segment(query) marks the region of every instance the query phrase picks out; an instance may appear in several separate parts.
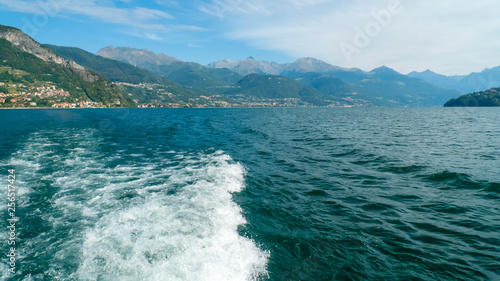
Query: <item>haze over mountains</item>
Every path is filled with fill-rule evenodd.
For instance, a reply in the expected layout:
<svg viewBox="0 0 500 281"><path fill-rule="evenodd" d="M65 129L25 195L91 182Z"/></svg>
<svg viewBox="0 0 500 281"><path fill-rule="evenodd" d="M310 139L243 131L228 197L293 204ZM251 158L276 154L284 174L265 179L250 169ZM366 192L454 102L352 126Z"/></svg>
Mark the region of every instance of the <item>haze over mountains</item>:
<svg viewBox="0 0 500 281"><path fill-rule="evenodd" d="M384 66L369 71L335 66L314 58L301 58L291 63L282 64L257 60L251 57L236 62L225 60L211 63L206 66L193 62L188 62L163 54L157 54L149 50L124 47L105 47L95 54L73 47L63 47L51 45L41 45L19 30L11 27L0 26L1 50L3 61L0 66L0 94L11 98L4 100L9 102L22 92L19 85L27 89L56 86L59 90L70 93L68 97L56 97L49 101L37 99L39 103L50 105L57 101L69 101L88 100L104 106L133 106L134 102L146 106L191 107L278 106L439 106L463 94L500 86L500 67L464 76L443 76L430 71L415 72L405 75ZM32 97L25 97L28 102Z"/></svg>
<svg viewBox="0 0 500 281"><path fill-rule="evenodd" d="M463 94L482 91L492 88L500 87L500 67L494 67L496 68L486 69L479 73L473 73L463 76L446 76L435 73L429 70L422 72L412 72L407 75L410 77L418 78L442 88L451 89L456 90Z"/></svg>
<svg viewBox="0 0 500 281"><path fill-rule="evenodd" d="M106 47L97 53L97 55L139 66L156 73L168 79L187 87L191 87L208 91L216 91L225 87L242 87L236 84L243 76L251 74L272 75L280 75L294 80L302 84L319 91L327 98L352 106L438 106L455 97L460 95L459 91L441 88L417 78L408 77L386 67L367 72L355 68L349 69L331 65L325 62L312 58L302 58L292 63L284 64L256 60L252 57L236 62L225 60L212 63L207 66L173 59L164 60L165 54L157 54L155 59L153 53L126 47L122 48Z"/></svg>
<svg viewBox="0 0 500 281"><path fill-rule="evenodd" d="M257 60L252 57L246 58L248 59L233 62L228 59L208 64L207 66L213 68L227 68L242 75L246 75L252 73L275 75L281 75L293 72L315 72L322 73L336 70L353 71L361 71L358 69L348 69L334 66L317 59L307 57L301 58L292 63L280 64L273 62L261 61Z"/></svg>
<svg viewBox="0 0 500 281"><path fill-rule="evenodd" d="M361 69L352 68L352 69L337 67L313 58L302 58L293 63L283 64L278 64L273 62L259 61L249 56L249 58L235 62L228 60L224 60L208 64L209 67L218 68L227 68L243 75L254 73L278 75L285 75L290 72L302 72L335 73L340 77L352 76L348 74L349 72L362 73ZM436 86L444 89L455 90L463 94L486 90L491 88L500 87L500 66L495 68L487 69L479 73L472 73L468 75L458 76L446 76L428 70L421 72L412 72L406 75L411 78L417 78Z"/></svg>

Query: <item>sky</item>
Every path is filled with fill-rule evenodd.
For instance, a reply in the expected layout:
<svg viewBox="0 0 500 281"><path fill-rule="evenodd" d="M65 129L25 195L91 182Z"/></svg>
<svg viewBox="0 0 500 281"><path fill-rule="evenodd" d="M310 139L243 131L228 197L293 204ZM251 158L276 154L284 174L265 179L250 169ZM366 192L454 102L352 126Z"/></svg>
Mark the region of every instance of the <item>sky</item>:
<svg viewBox="0 0 500 281"><path fill-rule="evenodd" d="M184 60L205 64L223 59L240 60L251 56L260 60L288 63L302 57L313 57L341 67L356 67L367 71L384 65L405 74L412 71L431 70L444 75L463 75L500 65L500 1L496 0L274 0L152 0L148 1L132 0L0 0L0 24L19 28L41 43L78 47L93 53L107 46L147 49Z"/></svg>

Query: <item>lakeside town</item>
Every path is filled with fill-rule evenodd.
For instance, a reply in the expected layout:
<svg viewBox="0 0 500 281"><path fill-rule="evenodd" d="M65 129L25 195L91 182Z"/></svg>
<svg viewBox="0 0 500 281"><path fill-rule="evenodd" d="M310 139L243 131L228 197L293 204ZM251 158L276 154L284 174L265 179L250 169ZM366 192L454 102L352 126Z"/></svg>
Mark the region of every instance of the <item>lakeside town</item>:
<svg viewBox="0 0 500 281"><path fill-rule="evenodd" d="M302 102L299 98L279 98L275 99L257 98L251 98L240 95L229 96L213 95L200 96L195 98L190 98L185 102L174 102L175 95L165 90L167 89L158 88L162 85L144 83L138 84L122 83L118 82L117 85L128 87L144 89L148 91L156 91L158 95L167 98L162 100L157 100L153 102L142 103L137 99L133 99L139 108L228 108L237 107L235 108L249 107L310 107L310 105ZM111 106L89 100L80 100L71 96L70 92L58 88L47 81L44 86L32 86L21 83L6 83L0 82L0 108L108 108ZM331 107L346 106L332 102ZM119 106L121 101L116 100L114 105Z"/></svg>
<svg viewBox="0 0 500 281"><path fill-rule="evenodd" d="M22 83L6 83L0 82L0 107L7 108L34 108L41 107L64 108L106 108L107 106L99 102L95 102L87 100L72 99L70 93L62 89L59 89L55 86L48 83L44 86L34 87L36 86L29 86Z"/></svg>

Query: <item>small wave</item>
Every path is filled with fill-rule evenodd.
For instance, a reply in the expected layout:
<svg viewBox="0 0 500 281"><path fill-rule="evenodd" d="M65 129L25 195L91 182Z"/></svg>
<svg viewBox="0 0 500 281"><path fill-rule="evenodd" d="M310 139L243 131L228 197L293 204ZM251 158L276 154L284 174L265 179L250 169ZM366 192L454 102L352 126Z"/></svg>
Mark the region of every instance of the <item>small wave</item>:
<svg viewBox="0 0 500 281"><path fill-rule="evenodd" d="M470 181L470 176L466 174L446 171L441 171L443 172L436 173L425 177L426 180L437 182L458 181Z"/></svg>
<svg viewBox="0 0 500 281"><path fill-rule="evenodd" d="M445 184L449 187L453 187L467 189L471 189L487 191L489 192L500 193L500 183L496 182L492 182L484 180L477 180L467 174L454 172L444 171L442 172L433 174L429 176L425 176L424 179L433 182Z"/></svg>
<svg viewBox="0 0 500 281"><path fill-rule="evenodd" d="M406 165L408 166L402 165L401 166L395 165L388 165L388 166L380 168L379 171L397 174L409 174L419 172L425 169L426 168L425 166L417 165Z"/></svg>
<svg viewBox="0 0 500 281"><path fill-rule="evenodd" d="M336 158L350 156L356 155L360 153L360 150L356 149L349 149L342 152L338 152L330 154L330 156Z"/></svg>
<svg viewBox="0 0 500 281"><path fill-rule="evenodd" d="M314 190L306 192L307 195L312 196L323 197L327 197L328 195L328 193L326 191L322 190Z"/></svg>
<svg viewBox="0 0 500 281"><path fill-rule="evenodd" d="M483 189L486 191L497 193L500 193L500 183L498 182L487 182L485 183L484 184L485 188Z"/></svg>

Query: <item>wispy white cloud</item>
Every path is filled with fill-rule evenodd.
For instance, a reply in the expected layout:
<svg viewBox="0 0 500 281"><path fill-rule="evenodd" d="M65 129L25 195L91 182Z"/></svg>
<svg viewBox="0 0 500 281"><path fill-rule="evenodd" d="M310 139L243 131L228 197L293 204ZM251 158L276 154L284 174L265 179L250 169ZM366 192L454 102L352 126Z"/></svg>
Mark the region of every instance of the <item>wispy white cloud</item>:
<svg viewBox="0 0 500 281"><path fill-rule="evenodd" d="M19 12L34 14L45 14L49 16L61 16L76 15L89 17L94 20L98 20L104 22L157 30L164 29L164 25L156 21L166 19L171 19L174 17L163 11L139 7L131 8L119 8L113 5L103 5L102 1L90 0L63 0L41 1L15 0L0 0L1 8Z"/></svg>
<svg viewBox="0 0 500 281"><path fill-rule="evenodd" d="M175 30L193 31L207 31L208 29L203 27L191 25L172 25L171 28Z"/></svg>
<svg viewBox="0 0 500 281"><path fill-rule="evenodd" d="M78 16L90 19L90 20L127 26L143 29L147 32L154 31L158 32L162 31L166 32L176 30L204 30L204 28L190 25L175 24L175 18L170 14L162 10L154 9L126 4L132 7L123 8L116 6L112 0L51 0L47 1L33 0L0 0L0 9L32 14L46 15L52 17L70 17ZM134 0L114 0L116 1L132 3ZM150 36L147 38L156 39L161 38L158 36Z"/></svg>
<svg viewBox="0 0 500 281"><path fill-rule="evenodd" d="M237 0L214 0L206 3L202 3L200 7L201 10L209 14L220 17L240 15L265 16L272 16L293 10L298 11L305 8L323 3L332 2L328 0L275 0L271 1L267 0L255 0L251 1Z"/></svg>
<svg viewBox="0 0 500 281"><path fill-rule="evenodd" d="M226 35L231 39L242 40L258 48L281 51L296 57L309 56L316 57L337 65L370 69L386 64L402 72L430 69L447 74L466 73L500 65L500 54L498 50L500 46L500 18L498 14L500 2L493 0L478 0L474 1L458 0L422 0L418 1L402 0L352 0L348 1L298 0L252 1L226 0L215 0L200 7L204 12L223 19ZM389 14L390 19L383 16L394 4L399 2L400 12ZM341 48L346 44L355 48L351 56L346 56L346 52ZM368 37L363 44L354 44L363 36Z"/></svg>
<svg viewBox="0 0 500 281"><path fill-rule="evenodd" d="M136 8L132 10L133 14L139 19L145 20L152 19L161 19L159 18L168 19L173 19L173 17L167 13L162 11L147 8L137 7Z"/></svg>

